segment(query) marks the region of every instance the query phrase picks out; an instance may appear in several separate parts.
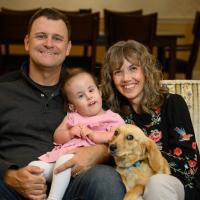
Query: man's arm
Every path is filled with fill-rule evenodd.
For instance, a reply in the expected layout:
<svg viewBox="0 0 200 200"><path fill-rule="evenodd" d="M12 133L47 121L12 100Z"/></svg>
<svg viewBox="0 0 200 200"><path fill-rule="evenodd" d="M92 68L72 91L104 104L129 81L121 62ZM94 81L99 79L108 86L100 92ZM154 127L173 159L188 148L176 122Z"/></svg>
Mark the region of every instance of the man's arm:
<svg viewBox="0 0 200 200"><path fill-rule="evenodd" d="M55 169L55 173L58 173L68 168L73 168L72 170L73 174L74 172L79 173L83 172L87 170L93 166L97 164L105 163L109 158L108 148L106 145L102 144L99 144L95 145L87 147L82 147L74 149L69 152L70 153L74 154L74 157L57 168Z"/></svg>

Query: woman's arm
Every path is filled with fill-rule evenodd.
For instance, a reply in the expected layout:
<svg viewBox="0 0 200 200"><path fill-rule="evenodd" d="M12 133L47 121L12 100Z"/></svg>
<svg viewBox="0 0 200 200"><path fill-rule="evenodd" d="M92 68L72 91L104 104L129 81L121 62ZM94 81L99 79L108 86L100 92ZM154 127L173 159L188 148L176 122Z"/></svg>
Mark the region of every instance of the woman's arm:
<svg viewBox="0 0 200 200"><path fill-rule="evenodd" d="M172 170L172 174L176 174L176 177L179 173L181 177L184 176L188 179L192 178L192 176L196 173L198 166L198 162L199 154L195 138L195 136L191 120L189 111L187 105L182 97L178 95L170 95L166 106L166 110L165 115L167 115L167 119L169 138L168 144L169 142L169 148L167 153L162 152L170 164Z"/></svg>

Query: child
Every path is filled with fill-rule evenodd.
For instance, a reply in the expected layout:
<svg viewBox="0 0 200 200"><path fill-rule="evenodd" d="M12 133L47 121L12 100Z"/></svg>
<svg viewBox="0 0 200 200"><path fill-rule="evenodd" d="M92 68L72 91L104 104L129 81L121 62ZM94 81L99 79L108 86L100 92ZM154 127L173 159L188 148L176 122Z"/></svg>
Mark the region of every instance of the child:
<svg viewBox="0 0 200 200"><path fill-rule="evenodd" d="M69 112L62 122L55 131L54 136L55 147L52 151L45 154L39 157L40 161L34 161L29 164L31 165L38 166L44 169L44 175L49 182L53 176L51 188L49 195L48 200L57 200L62 198L69 182L71 173L71 169L67 169L59 174L53 174L53 169L62 164L73 157L73 154L66 154L69 150L80 147L94 145L98 143L108 143L111 139L113 135L115 127L119 125L124 123L123 119L117 114L112 112L111 110L104 111L102 107L102 103L101 92L98 88L94 77L89 73L80 69L74 70L67 74L66 75L63 84L63 95L66 101L66 103Z"/></svg>

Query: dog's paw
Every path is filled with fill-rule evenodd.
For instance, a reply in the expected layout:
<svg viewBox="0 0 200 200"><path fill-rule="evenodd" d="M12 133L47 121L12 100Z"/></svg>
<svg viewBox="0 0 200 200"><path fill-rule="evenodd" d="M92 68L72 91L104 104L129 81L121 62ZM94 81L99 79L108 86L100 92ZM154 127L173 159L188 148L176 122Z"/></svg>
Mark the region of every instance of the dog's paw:
<svg viewBox="0 0 200 200"><path fill-rule="evenodd" d="M138 196L125 196L123 200L137 200L138 198Z"/></svg>
<svg viewBox="0 0 200 200"><path fill-rule="evenodd" d="M136 186L129 190L125 195L124 200L136 200L141 196L143 195L144 189L144 185L136 185Z"/></svg>

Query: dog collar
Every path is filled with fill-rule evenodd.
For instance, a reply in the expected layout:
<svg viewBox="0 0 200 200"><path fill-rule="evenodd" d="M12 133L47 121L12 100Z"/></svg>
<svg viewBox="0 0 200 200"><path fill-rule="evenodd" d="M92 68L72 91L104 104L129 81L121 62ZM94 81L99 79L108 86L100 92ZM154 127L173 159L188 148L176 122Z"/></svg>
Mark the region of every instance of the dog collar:
<svg viewBox="0 0 200 200"><path fill-rule="evenodd" d="M139 160L135 162L132 166L137 168L140 167L140 166L142 162L142 160Z"/></svg>

